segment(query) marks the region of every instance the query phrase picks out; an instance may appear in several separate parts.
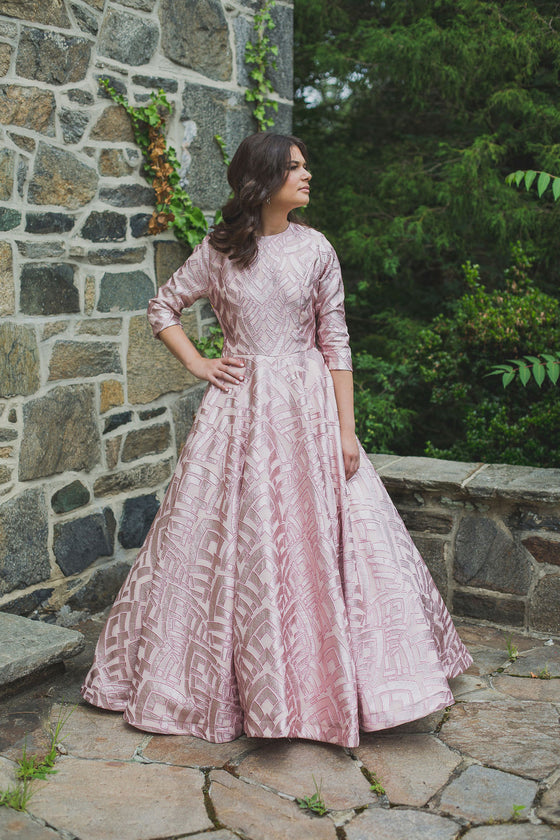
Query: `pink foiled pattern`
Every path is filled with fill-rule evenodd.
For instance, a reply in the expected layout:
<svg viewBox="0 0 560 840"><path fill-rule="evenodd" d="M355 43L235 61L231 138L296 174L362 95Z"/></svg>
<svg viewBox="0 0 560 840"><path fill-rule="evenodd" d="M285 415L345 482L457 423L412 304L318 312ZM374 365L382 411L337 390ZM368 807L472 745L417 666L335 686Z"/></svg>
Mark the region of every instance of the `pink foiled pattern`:
<svg viewBox="0 0 560 840"><path fill-rule="evenodd" d="M245 382L227 394L212 386L207 390L158 515L109 615L82 693L89 703L124 712L125 721L145 731L194 735L218 743L241 735L306 738L356 747L360 730L379 730L421 717L454 702L446 679L463 672L472 660L457 634L443 600L379 478L363 450L357 475L345 480L331 369L351 369L339 263L331 246L320 233L291 223L285 233L261 238L256 263L242 271L204 242L150 303L149 317L155 333L179 321L180 311L202 296L209 297L225 333L224 354L245 359Z"/></svg>

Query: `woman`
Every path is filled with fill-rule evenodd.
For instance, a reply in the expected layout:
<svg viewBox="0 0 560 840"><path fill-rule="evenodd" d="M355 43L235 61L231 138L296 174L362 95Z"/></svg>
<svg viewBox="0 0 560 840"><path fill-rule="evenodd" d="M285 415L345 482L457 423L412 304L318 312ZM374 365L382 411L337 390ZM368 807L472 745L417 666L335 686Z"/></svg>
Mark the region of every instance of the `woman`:
<svg viewBox="0 0 560 840"><path fill-rule="evenodd" d="M194 735L218 743L241 735L307 738L353 747L359 743L359 732L386 728L423 716L454 702L446 679L463 671L472 662L418 552L354 433L351 362L339 264L333 248L320 233L294 220L292 210L308 204L310 178L305 145L295 137L260 133L243 140L227 172L234 196L224 208L222 221L150 301L149 316L154 332L189 371L210 383L158 515L110 613L82 692L86 700L104 708L123 711L126 722L146 731ZM180 312L202 296L209 298L226 335L222 359L203 359L179 326Z"/></svg>

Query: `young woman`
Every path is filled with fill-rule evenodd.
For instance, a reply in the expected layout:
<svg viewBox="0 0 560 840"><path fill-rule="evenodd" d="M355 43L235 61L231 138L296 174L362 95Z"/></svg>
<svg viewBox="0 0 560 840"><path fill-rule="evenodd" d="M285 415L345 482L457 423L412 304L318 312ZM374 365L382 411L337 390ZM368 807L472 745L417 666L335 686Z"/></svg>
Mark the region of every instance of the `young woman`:
<svg viewBox="0 0 560 840"><path fill-rule="evenodd" d="M154 332L191 373L210 382L160 510L111 611L82 691L87 702L124 713L125 721L145 731L194 735L218 743L241 735L313 739L353 747L359 743L359 732L383 729L423 716L454 702L447 681L472 663L426 567L354 433L351 360L344 315L342 279L336 253L323 235L295 220L292 211L309 203L310 178L305 145L296 137L262 133L243 140L227 172L234 196L223 209L223 219L150 302L149 316ZM201 297L208 297L226 335L222 359L203 359L180 327L180 312Z"/></svg>

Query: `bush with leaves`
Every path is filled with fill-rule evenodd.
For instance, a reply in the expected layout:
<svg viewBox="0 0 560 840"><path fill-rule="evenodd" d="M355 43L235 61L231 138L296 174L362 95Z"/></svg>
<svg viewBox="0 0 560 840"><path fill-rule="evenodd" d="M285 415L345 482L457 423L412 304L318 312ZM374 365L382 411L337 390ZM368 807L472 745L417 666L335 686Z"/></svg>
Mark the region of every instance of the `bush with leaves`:
<svg viewBox="0 0 560 840"><path fill-rule="evenodd" d="M450 309L449 314L436 317L428 329L422 332L417 354L418 377L429 387L430 401L420 420L429 431L430 442L426 444L426 454L462 460L477 460L549 466L560 463L560 423L553 424L560 412L552 382L543 382L541 391L534 380L526 389L504 390L500 380L485 376L492 365L502 362L504 358L520 358L527 354L540 354L560 345L560 303L537 288L529 275L532 262L517 243L512 250L513 264L505 273L505 287L488 291L480 282L478 267L467 263L464 268L468 291Z"/></svg>

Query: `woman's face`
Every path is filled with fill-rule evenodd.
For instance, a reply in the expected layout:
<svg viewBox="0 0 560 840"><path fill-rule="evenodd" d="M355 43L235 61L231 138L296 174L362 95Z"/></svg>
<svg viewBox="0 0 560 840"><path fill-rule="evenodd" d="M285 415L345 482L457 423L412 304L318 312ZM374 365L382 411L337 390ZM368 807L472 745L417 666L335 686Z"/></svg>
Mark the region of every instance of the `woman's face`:
<svg viewBox="0 0 560 840"><path fill-rule="evenodd" d="M287 212L298 207L305 206L309 203L309 182L312 176L306 168L306 162L299 148L295 145L290 148L290 158L286 180L280 188L270 198L270 208L276 210L281 210Z"/></svg>

